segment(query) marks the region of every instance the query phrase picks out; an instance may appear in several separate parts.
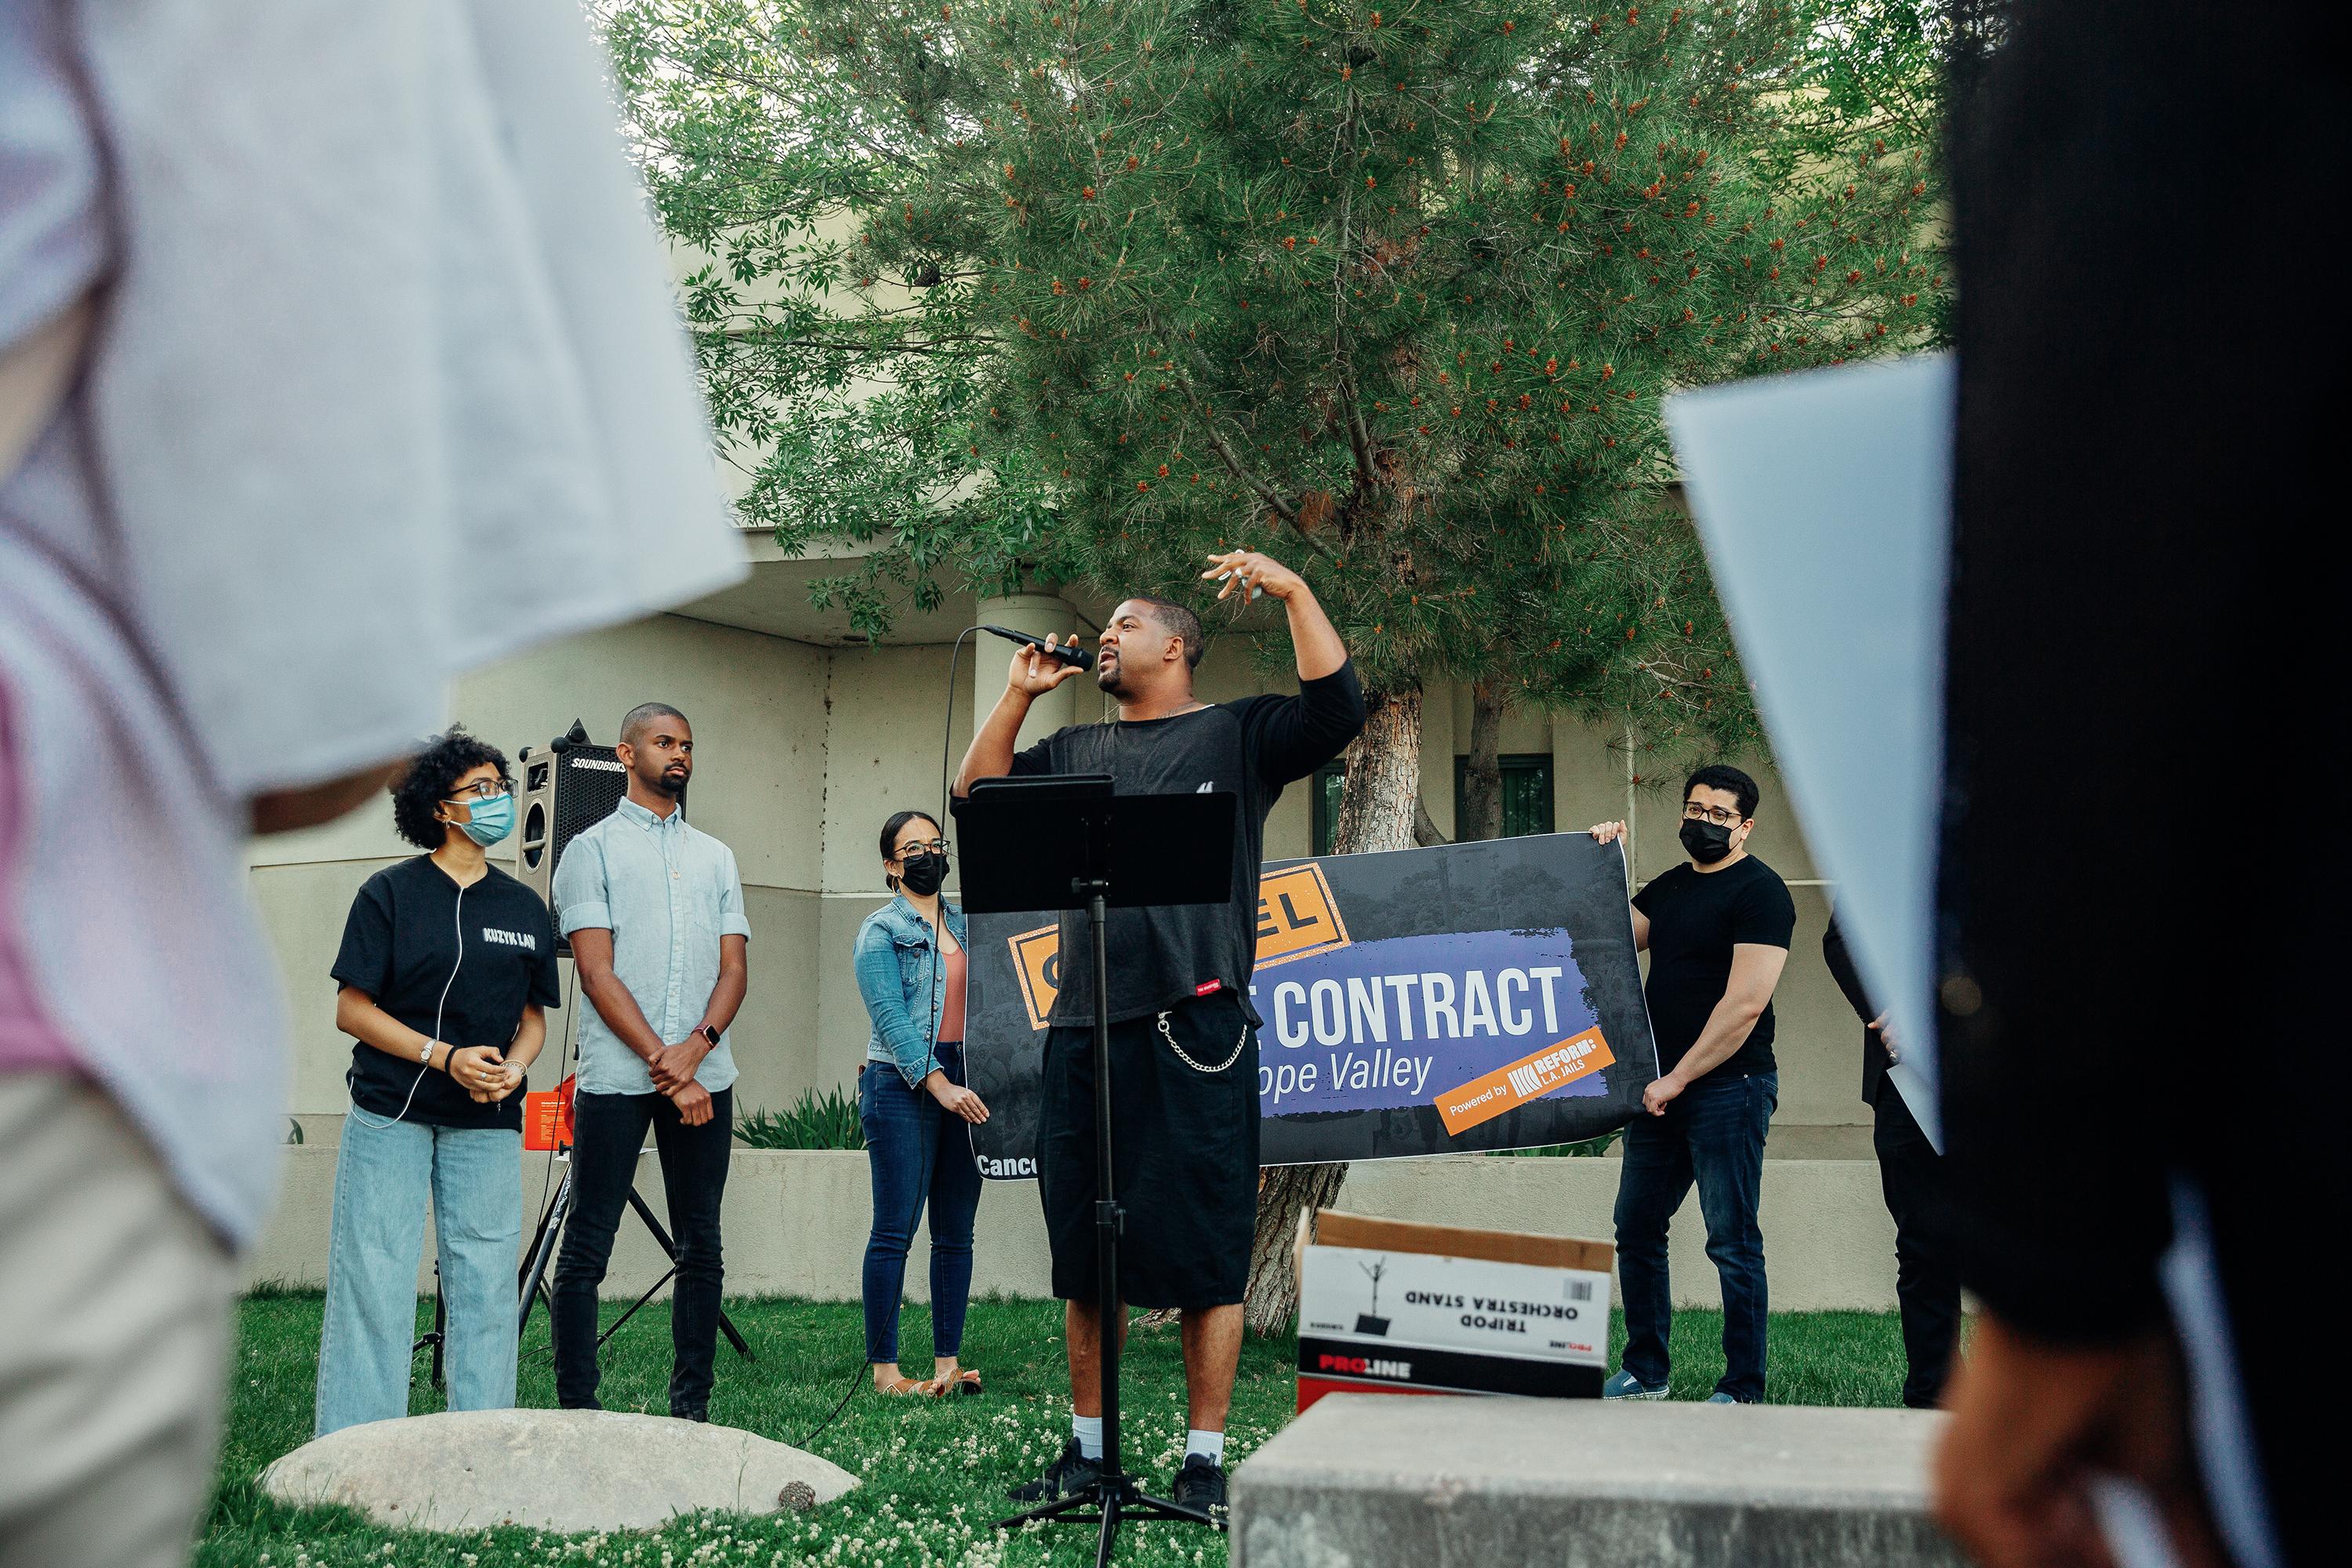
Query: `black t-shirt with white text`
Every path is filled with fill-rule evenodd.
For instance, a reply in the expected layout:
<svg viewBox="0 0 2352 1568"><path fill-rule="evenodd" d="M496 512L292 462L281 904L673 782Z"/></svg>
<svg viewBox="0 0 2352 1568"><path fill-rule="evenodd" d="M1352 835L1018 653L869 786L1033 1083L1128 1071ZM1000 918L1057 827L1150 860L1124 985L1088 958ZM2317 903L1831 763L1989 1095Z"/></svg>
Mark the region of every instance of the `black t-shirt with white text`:
<svg viewBox="0 0 2352 1568"><path fill-rule="evenodd" d="M1297 696L1257 695L1157 720L1066 727L1014 756L1012 774L1109 774L1116 795L1232 792L1238 801L1231 904L1108 910L1106 933L1109 964L1109 1020L1116 1022L1160 1012L1221 986L1235 990L1246 1009L1257 928L1258 878L1265 818L1286 784L1305 777L1342 751L1364 726L1365 707L1351 663L1326 677L1302 681ZM1094 1015L1090 966L1066 963L1049 1020L1055 1025L1090 1026ZM1075 955L1087 950L1084 913L1063 913L1059 951Z"/></svg>
<svg viewBox="0 0 2352 1568"><path fill-rule="evenodd" d="M478 881L462 889L426 855L386 868L370 878L356 896L331 974L338 984L358 989L400 1023L456 1047L488 1045L505 1049L518 1030L527 1003L551 1009L561 1003L554 933L545 902L515 878L491 866ZM521 1128L521 1092L499 1104L478 1103L444 1071L356 1042L348 1078L353 1105L376 1116L446 1128Z"/></svg>
<svg viewBox="0 0 2352 1568"><path fill-rule="evenodd" d="M1793 937L1794 904L1784 881L1763 862L1749 855L1717 871L1703 873L1686 862L1651 880L1632 900L1648 919L1651 964L1645 991L1662 1074L1672 1070L1699 1037L1727 987L1735 946L1745 942L1788 949ZM1711 1071L1711 1076L1736 1078L1774 1071L1774 1014L1769 1002L1741 1047Z"/></svg>

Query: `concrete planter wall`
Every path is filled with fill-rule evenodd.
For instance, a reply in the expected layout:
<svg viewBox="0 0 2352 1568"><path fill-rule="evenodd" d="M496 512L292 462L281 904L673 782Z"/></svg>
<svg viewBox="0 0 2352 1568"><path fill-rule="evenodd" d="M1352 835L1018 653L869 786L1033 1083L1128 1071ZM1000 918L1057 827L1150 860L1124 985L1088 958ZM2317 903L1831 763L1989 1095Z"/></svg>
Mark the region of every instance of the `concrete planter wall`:
<svg viewBox="0 0 2352 1568"><path fill-rule="evenodd" d="M870 1215L867 1157L860 1152L737 1149L730 1170L723 1219L729 1293L856 1300ZM1893 1229L1880 1196L1875 1162L1850 1160L1768 1160L1764 1165L1762 1217L1772 1305L1777 1310L1891 1310L1895 1304ZM1621 1162L1614 1159L1537 1159L1461 1155L1353 1166L1339 1205L1373 1215L1608 1239ZM247 1282L323 1283L337 1149L327 1143L291 1147L278 1212L244 1267ZM990 1183L980 1205L974 1290L1035 1299L1051 1295L1045 1240L1034 1183ZM1720 1304L1695 1192L1673 1222L1672 1265L1677 1304L1711 1307ZM635 1217L625 1215L605 1293L633 1298L667 1266ZM549 1173L545 1155L525 1155L522 1186L526 1243L541 1208ZM906 1275L908 1297L928 1300L928 1230L918 1235ZM642 1158L638 1187L657 1214L665 1210L657 1163ZM419 1290L431 1290L432 1239L428 1232Z"/></svg>

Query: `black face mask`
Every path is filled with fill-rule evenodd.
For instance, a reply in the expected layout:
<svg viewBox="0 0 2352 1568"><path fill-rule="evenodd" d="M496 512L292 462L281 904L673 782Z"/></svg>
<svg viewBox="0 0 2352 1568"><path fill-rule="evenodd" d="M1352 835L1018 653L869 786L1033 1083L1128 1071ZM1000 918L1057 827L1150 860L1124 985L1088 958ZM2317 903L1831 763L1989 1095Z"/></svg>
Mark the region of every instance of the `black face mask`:
<svg viewBox="0 0 2352 1568"><path fill-rule="evenodd" d="M1682 822L1679 832L1680 842L1694 860L1701 865L1710 865L1724 859L1731 851L1730 838L1733 829L1706 820L1686 818Z"/></svg>
<svg viewBox="0 0 2352 1568"><path fill-rule="evenodd" d="M947 857L928 852L904 858L899 881L906 890L919 897L929 897L937 893L943 884L949 868Z"/></svg>

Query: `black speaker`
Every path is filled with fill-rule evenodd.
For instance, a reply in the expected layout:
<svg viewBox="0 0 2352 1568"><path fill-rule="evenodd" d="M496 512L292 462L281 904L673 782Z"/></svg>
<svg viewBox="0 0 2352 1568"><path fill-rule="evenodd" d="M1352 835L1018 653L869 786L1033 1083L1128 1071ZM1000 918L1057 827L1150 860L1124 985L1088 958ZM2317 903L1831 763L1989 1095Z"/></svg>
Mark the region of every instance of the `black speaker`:
<svg viewBox="0 0 2352 1568"><path fill-rule="evenodd" d="M594 745L577 719L569 731L542 749L525 747L518 759L521 773L518 876L548 903L561 933L561 914L552 893L556 868L573 837L611 815L626 794L628 773L613 747ZM559 935L558 951L569 952L569 943Z"/></svg>

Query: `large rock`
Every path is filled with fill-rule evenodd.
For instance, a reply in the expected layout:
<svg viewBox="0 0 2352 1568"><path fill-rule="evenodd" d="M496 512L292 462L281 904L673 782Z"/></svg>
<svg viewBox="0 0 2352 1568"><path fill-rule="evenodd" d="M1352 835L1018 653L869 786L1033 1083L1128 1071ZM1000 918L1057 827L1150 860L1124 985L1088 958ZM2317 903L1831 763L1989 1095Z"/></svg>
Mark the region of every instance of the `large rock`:
<svg viewBox="0 0 2352 1568"><path fill-rule="evenodd" d="M1233 1568L1450 1568L1458 1564L1539 1564L1568 1568L1835 1568L1839 1565L1961 1568L1965 1561L1927 1516L1927 1461L1942 1416L1913 1411L1527 1399L1352 1395L1327 1397L1241 1466L1233 1477Z"/></svg>
<svg viewBox="0 0 2352 1568"><path fill-rule="evenodd" d="M312 1441L268 1466L260 1480L272 1497L293 1505L341 1504L361 1509L380 1524L453 1532L511 1524L564 1532L656 1529L677 1514L709 1509L758 1514L825 1504L859 1484L856 1477L823 1458L740 1429L631 1413L533 1409L432 1414L350 1427Z"/></svg>

